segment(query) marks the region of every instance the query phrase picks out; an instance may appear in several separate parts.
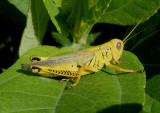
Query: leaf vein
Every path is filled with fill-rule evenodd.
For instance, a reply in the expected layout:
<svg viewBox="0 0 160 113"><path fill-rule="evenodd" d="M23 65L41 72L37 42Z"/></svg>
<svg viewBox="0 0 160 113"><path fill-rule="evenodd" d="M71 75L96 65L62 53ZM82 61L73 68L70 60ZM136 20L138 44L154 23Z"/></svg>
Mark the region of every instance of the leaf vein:
<svg viewBox="0 0 160 113"><path fill-rule="evenodd" d="M59 96L56 102L52 113L53 113L57 112L55 111L59 101L60 101L61 98L65 89L67 82L65 82L64 86L62 88Z"/></svg>
<svg viewBox="0 0 160 113"><path fill-rule="evenodd" d="M29 95L38 96L42 96L54 98L59 98L55 96L42 95L38 95L29 93L17 91L3 91L1 92L0 93L20 93Z"/></svg>
<svg viewBox="0 0 160 113"><path fill-rule="evenodd" d="M4 84L13 79L21 75L19 73L18 75L11 77L13 78L8 79L0 84L0 86Z"/></svg>

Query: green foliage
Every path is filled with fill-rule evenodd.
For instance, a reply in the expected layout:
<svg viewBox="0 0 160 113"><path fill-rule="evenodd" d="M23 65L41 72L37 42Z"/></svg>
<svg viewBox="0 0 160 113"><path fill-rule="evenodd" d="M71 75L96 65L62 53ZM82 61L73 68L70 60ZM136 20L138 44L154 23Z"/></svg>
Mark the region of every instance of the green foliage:
<svg viewBox="0 0 160 113"><path fill-rule="evenodd" d="M91 33L88 35L87 42L86 43L90 45L90 44L94 42L101 33L102 32L99 32L95 33Z"/></svg>
<svg viewBox="0 0 160 113"><path fill-rule="evenodd" d="M108 112L123 113L127 112L130 113L137 112L146 113L159 112L160 107L159 103L160 99L159 84L159 70L160 64L159 60L160 52L159 38L160 20L159 16L160 0L151 0L146 2L145 0L64 0L4 0L0 0L0 14L2 13L16 24L20 24L21 26L25 26L23 33L19 32L21 36L19 50L19 58L16 63L0 75L0 112L4 113L9 112L39 113L43 112L48 113L73 113L77 112L86 113L97 113L95 112L104 113ZM68 90L64 89L73 82L58 83L59 78L49 78L38 76L32 73L21 70L21 64L28 63L30 62L29 57L33 55L44 56L55 56L70 53L80 49L88 47L92 44L97 43L100 39L103 44L103 39L106 41L110 39L104 35L107 31L103 29L104 24L100 27L98 31L94 31L93 27L99 23L106 23L120 25L133 25L137 23L144 15L143 23L133 32L136 33L150 26L150 25L155 25L148 30L143 32L139 35L128 41L125 47L126 50L130 50L138 56L143 65L139 61L135 55L127 51L123 51L123 57L122 62L118 66L128 69L140 70L145 66L146 73L132 74L134 73L124 73L116 71L108 67L98 72L82 77L79 84L75 87ZM0 50L6 47L9 43L18 39L13 39L9 32L7 30L7 36L5 41L0 44ZM53 46L42 46L43 42L45 44L45 40L51 43L51 39L62 46L57 47ZM110 35L116 34L111 27L109 29ZM125 37L130 32L133 26L126 30ZM146 90L144 91L146 79L145 74L147 75L147 83ZM18 51L18 50L13 47L11 51ZM17 31L14 27L10 30ZM0 30L0 34L2 34L4 30ZM52 22L48 22L50 18ZM121 33L121 26L119 30ZM47 35L45 36L46 31L47 31ZM69 47L63 47L65 46L71 46ZM48 28L48 23L50 24Z"/></svg>
<svg viewBox="0 0 160 113"><path fill-rule="evenodd" d="M118 72L114 70L107 67L106 72L102 71L82 77L79 84L75 87L68 90L64 89L72 82L66 83L68 82L58 83L58 79L52 78L48 78L37 76L29 72L23 71L21 69L21 64L29 63L29 56L33 55L44 56L55 56L69 53L74 51L74 49L67 47L59 49L54 47L48 46L40 46L35 48L31 49L27 52L10 68L0 76L0 105L1 107L0 112L28 112L33 113L46 112L50 113L51 112L61 113L82 112L87 112L87 113L112 111L119 112L132 111L136 112L140 110L144 102L145 73L134 74L132 73L126 73ZM130 52L124 51L123 56L124 60L122 60L122 63L118 65L127 69L134 69L138 70L143 69L143 67L135 55L131 54Z"/></svg>
<svg viewBox="0 0 160 113"><path fill-rule="evenodd" d="M147 2L144 0L121 0L119 3L119 0L112 0L112 1L109 8L105 14L100 20L100 22L112 23L114 24L125 25L129 25L134 24L139 22L137 21L141 20L137 18L143 18L141 17L145 15L145 17L144 21L155 13L156 13L159 8L160 1L157 0L153 1L147 1Z"/></svg>
<svg viewBox="0 0 160 113"><path fill-rule="evenodd" d="M159 74L160 64L160 60L157 60L160 58L160 54L159 50L160 50L159 38L160 34L160 12L159 10L157 14L156 14L147 21L138 26L134 33L137 33L142 30L146 28L151 27L148 30L144 31L132 39L127 42L125 46L125 49L131 51L137 55L138 55L138 57L143 64L146 70L147 74L147 78L151 78L153 76L157 74ZM125 34L128 34L132 28L133 27L129 27L129 28Z"/></svg>
<svg viewBox="0 0 160 113"><path fill-rule="evenodd" d="M145 97L146 99L144 107L142 111L142 113L159 113L160 109L160 95L159 97L160 93L160 86L156 84L159 84L160 78L160 74L155 75L153 78L152 78L147 81L146 88L146 97Z"/></svg>
<svg viewBox="0 0 160 113"><path fill-rule="evenodd" d="M27 22L26 26L23 33L20 46L19 53L20 56L24 53L31 48L35 47L42 44L43 39L44 35L45 32L48 24L49 18L49 17L45 8L42 1L37 1L31 0L28 13Z"/></svg>
<svg viewBox="0 0 160 113"><path fill-rule="evenodd" d="M64 21L65 19L62 14L61 14L59 9L58 8L57 4L60 4L57 2L52 1L54 0L43 0L44 4L45 5L49 15L50 15L50 17L52 21L57 29L57 31L61 34L63 35L61 36L67 37L68 36L69 28L67 25L68 24Z"/></svg>
<svg viewBox="0 0 160 113"><path fill-rule="evenodd" d="M57 2L52 2L52 0L44 0L45 5L54 24L59 32L60 33L65 36L66 32L70 30L73 35L73 38L76 43L86 43L86 41L88 34L93 26L97 23L102 22L110 23L114 23L122 25L128 25L133 24L138 22L141 17L145 14L146 14L146 18L150 17L159 7L159 1L156 2L150 1L146 3L146 2L142 0L140 1L123 1L119 2L118 0L110 1L112 0L102 0L104 1L96 0L80 0L76 2L72 0L64 0L62 1L60 6L56 5ZM58 7L62 7L62 10L58 10ZM69 6L72 10L67 9ZM55 12L51 11L55 8ZM151 3L152 5L154 7L151 7ZM67 4L67 7L64 6ZM134 13L137 12L136 14ZM65 26L70 26L68 27Z"/></svg>
<svg viewBox="0 0 160 113"><path fill-rule="evenodd" d="M3 14L8 17L13 21L22 25L25 25L26 21L25 16L26 16L28 12L29 2L31 1L27 0L0 0L0 9Z"/></svg>
<svg viewBox="0 0 160 113"><path fill-rule="evenodd" d="M57 42L61 44L63 46L71 46L72 44L72 43L69 39L64 37L58 33L56 32L51 32L51 34L54 38L56 41Z"/></svg>

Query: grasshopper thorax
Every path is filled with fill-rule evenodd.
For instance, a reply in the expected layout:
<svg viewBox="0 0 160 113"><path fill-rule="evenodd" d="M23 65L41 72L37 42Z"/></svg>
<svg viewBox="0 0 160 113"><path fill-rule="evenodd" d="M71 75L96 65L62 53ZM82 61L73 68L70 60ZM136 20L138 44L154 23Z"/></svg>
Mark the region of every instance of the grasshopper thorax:
<svg viewBox="0 0 160 113"><path fill-rule="evenodd" d="M119 39L113 39L109 41L112 47L111 50L112 55L112 59L113 63L119 63L119 61L121 57L123 51L123 47L124 47L123 41L122 41Z"/></svg>

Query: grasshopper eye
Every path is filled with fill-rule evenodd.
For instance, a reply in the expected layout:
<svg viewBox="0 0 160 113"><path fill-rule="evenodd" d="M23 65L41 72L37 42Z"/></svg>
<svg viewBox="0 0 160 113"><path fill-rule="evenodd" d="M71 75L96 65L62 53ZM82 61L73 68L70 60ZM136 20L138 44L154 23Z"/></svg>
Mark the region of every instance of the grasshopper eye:
<svg viewBox="0 0 160 113"><path fill-rule="evenodd" d="M121 48L121 42L119 42L116 44L116 47L119 51Z"/></svg>

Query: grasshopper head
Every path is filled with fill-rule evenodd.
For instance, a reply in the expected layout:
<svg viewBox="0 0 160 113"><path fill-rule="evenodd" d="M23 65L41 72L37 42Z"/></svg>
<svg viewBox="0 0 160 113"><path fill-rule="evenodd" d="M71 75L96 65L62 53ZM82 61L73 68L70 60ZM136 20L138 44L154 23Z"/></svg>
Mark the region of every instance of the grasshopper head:
<svg viewBox="0 0 160 113"><path fill-rule="evenodd" d="M121 57L123 49L125 43L136 35L140 33L141 32L143 31L141 31L131 37L129 37L131 34L140 23L143 19L144 17L144 15L141 19L136 25L130 32L123 40L124 41L117 39L113 39L110 41L112 46L112 55L113 63L119 63L119 61Z"/></svg>
<svg viewBox="0 0 160 113"><path fill-rule="evenodd" d="M119 63L119 61L121 57L123 49L124 46L123 41L122 41L119 39L112 39L110 42L112 46L111 52L112 52L113 63Z"/></svg>

